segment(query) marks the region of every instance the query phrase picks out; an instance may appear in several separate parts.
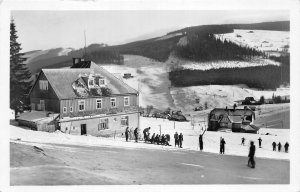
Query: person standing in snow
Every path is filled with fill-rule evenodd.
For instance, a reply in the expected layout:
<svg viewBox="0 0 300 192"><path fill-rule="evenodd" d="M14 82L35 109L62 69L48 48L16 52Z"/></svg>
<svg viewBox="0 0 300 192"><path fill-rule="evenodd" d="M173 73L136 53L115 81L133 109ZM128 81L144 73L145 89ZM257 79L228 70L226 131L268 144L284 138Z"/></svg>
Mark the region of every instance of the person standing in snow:
<svg viewBox="0 0 300 192"><path fill-rule="evenodd" d="M278 146L278 152L282 151L281 150L281 143L279 141Z"/></svg>
<svg viewBox="0 0 300 192"><path fill-rule="evenodd" d="M242 138L241 141L242 139L241 145L244 145L245 139L243 136Z"/></svg>
<svg viewBox="0 0 300 192"><path fill-rule="evenodd" d="M199 146L201 152L203 149L203 136L206 130L205 129L203 133L199 135Z"/></svg>
<svg viewBox="0 0 300 192"><path fill-rule="evenodd" d="M126 141L127 142L128 142L129 132L129 127L126 127L125 133Z"/></svg>
<svg viewBox="0 0 300 192"><path fill-rule="evenodd" d="M259 142L259 148L261 148L261 146L262 140L260 136L258 140Z"/></svg>
<svg viewBox="0 0 300 192"><path fill-rule="evenodd" d="M134 131L135 141L136 142L138 142L138 129L137 127Z"/></svg>
<svg viewBox="0 0 300 192"><path fill-rule="evenodd" d="M248 165L249 167L251 162L251 168L255 168L255 163L254 159L255 151L255 146L253 141L250 142L249 155L248 154L249 159L248 161Z"/></svg>
<svg viewBox="0 0 300 192"><path fill-rule="evenodd" d="M225 142L224 138L222 138L221 143L221 154L224 154L225 150L225 146L226 142Z"/></svg>
<svg viewBox="0 0 300 192"><path fill-rule="evenodd" d="M286 154L287 152L288 154L289 143L287 141L284 146Z"/></svg>
<svg viewBox="0 0 300 192"><path fill-rule="evenodd" d="M175 143L175 148L178 144L179 147L178 139L178 135L177 131L174 135Z"/></svg>
<svg viewBox="0 0 300 192"><path fill-rule="evenodd" d="M151 128L152 127L147 127L149 128L146 128L143 130L144 138L145 143L148 139L147 138L149 131Z"/></svg>
<svg viewBox="0 0 300 192"><path fill-rule="evenodd" d="M220 137L220 154L222 154L222 147L221 143L222 141L222 137Z"/></svg>
<svg viewBox="0 0 300 192"><path fill-rule="evenodd" d="M274 142L272 143L273 151L276 151L276 143Z"/></svg>
<svg viewBox="0 0 300 192"><path fill-rule="evenodd" d="M181 132L178 138L179 142L179 147L182 148L183 136Z"/></svg>

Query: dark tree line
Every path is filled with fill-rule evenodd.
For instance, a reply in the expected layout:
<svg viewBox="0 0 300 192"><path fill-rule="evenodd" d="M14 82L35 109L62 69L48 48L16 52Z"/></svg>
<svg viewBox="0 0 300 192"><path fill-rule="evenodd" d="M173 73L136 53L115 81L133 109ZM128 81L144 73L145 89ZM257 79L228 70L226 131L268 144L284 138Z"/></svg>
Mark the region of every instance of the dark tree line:
<svg viewBox="0 0 300 192"><path fill-rule="evenodd" d="M184 46L177 46L176 53L179 57L196 61L207 61L230 60L250 60L256 56L264 55L262 53L252 48L246 47L241 46L229 41L216 38L213 34L200 32L199 33L191 32L187 32L187 39L188 43Z"/></svg>
<svg viewBox="0 0 300 192"><path fill-rule="evenodd" d="M191 70L187 69L179 70L174 70L169 73L169 78L173 86L182 87L189 86L204 85L208 85L212 84L217 85L226 85L245 84L252 88L269 89L274 89L278 88L282 84L289 83L289 72L286 70L282 70L282 67L278 66L270 65L265 66L254 67L238 68L226 68L206 70L207 71L199 70Z"/></svg>
<svg viewBox="0 0 300 192"><path fill-rule="evenodd" d="M101 64L122 64L124 63L124 59L123 55L120 54L116 49L106 48L100 48L100 49L89 52L86 53L85 57L87 60L91 60L94 62Z"/></svg>

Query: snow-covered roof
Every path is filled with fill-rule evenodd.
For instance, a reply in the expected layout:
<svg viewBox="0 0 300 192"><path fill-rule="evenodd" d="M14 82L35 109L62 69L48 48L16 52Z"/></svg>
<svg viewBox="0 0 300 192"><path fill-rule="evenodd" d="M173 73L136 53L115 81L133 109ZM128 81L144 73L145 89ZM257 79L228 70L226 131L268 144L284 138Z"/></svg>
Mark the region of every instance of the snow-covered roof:
<svg viewBox="0 0 300 192"><path fill-rule="evenodd" d="M228 120L229 119L231 123L242 123L242 119L243 120L241 116L228 116Z"/></svg>
<svg viewBox="0 0 300 192"><path fill-rule="evenodd" d="M77 98L82 96L76 94L72 86L75 81L82 75L94 73L92 74L98 74L103 77L107 80L107 88L111 90L111 95L118 94L137 94L138 92L134 89L129 86L101 67L91 62L90 68L75 68L53 69L42 69L42 72L46 77L59 99L64 99ZM91 95L86 95L86 97L93 96Z"/></svg>
<svg viewBox="0 0 300 192"><path fill-rule="evenodd" d="M15 119L19 120L28 121L34 122L43 121L46 119L47 119L51 118L52 120L56 118L59 114L49 114L49 112L45 111L32 111L28 112L22 113Z"/></svg>

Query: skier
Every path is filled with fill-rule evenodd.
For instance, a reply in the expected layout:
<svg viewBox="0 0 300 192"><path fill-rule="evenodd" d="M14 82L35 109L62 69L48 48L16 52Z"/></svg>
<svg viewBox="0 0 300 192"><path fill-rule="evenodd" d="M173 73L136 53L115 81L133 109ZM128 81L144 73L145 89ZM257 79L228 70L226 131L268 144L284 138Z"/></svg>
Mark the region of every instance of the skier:
<svg viewBox="0 0 300 192"><path fill-rule="evenodd" d="M278 146L278 152L282 151L281 150L281 143L279 141Z"/></svg>
<svg viewBox="0 0 300 192"><path fill-rule="evenodd" d="M255 168L255 163L254 159L255 151L255 146L253 141L250 142L249 155L248 154L249 159L248 161L248 165L249 167L251 162L251 168Z"/></svg>
<svg viewBox="0 0 300 192"><path fill-rule="evenodd" d="M203 136L206 130L205 129L203 133L199 135L199 143L200 151L204 150L203 149Z"/></svg>
<svg viewBox="0 0 300 192"><path fill-rule="evenodd" d="M273 149L273 151L276 151L276 143L274 142L272 143Z"/></svg>
<svg viewBox="0 0 300 192"><path fill-rule="evenodd" d="M221 143L222 141L222 137L220 137L220 154L222 154L222 147Z"/></svg>
<svg viewBox="0 0 300 192"><path fill-rule="evenodd" d="M178 139L179 139L179 147L182 148L182 146L183 136L181 132Z"/></svg>
<svg viewBox="0 0 300 192"><path fill-rule="evenodd" d="M138 142L138 129L137 127L134 131L135 141L136 142Z"/></svg>
<svg viewBox="0 0 300 192"><path fill-rule="evenodd" d="M177 131L174 135L175 143L175 148L177 144L179 147L178 139L178 135Z"/></svg>
<svg viewBox="0 0 300 192"><path fill-rule="evenodd" d="M224 154L225 150L225 146L226 142L225 142L224 138L222 138L221 143L221 154Z"/></svg>
<svg viewBox="0 0 300 192"><path fill-rule="evenodd" d="M241 141L242 139L241 145L244 145L245 139L243 136L242 138Z"/></svg>
<svg viewBox="0 0 300 192"><path fill-rule="evenodd" d="M287 141L284 146L286 154L287 152L288 154L289 143Z"/></svg>
<svg viewBox="0 0 300 192"><path fill-rule="evenodd" d="M129 132L129 127L126 127L125 133L126 141L127 142L128 142Z"/></svg>
<svg viewBox="0 0 300 192"><path fill-rule="evenodd" d="M259 148L261 148L262 139L259 137L258 142L259 140Z"/></svg>

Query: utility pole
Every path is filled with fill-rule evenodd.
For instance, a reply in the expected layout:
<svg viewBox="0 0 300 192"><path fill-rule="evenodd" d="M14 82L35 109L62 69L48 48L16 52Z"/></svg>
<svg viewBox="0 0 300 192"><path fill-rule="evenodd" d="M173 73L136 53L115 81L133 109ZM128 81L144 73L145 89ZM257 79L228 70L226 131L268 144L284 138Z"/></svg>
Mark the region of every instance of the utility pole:
<svg viewBox="0 0 300 192"><path fill-rule="evenodd" d="M84 29L84 54L83 58L86 59L86 34Z"/></svg>

